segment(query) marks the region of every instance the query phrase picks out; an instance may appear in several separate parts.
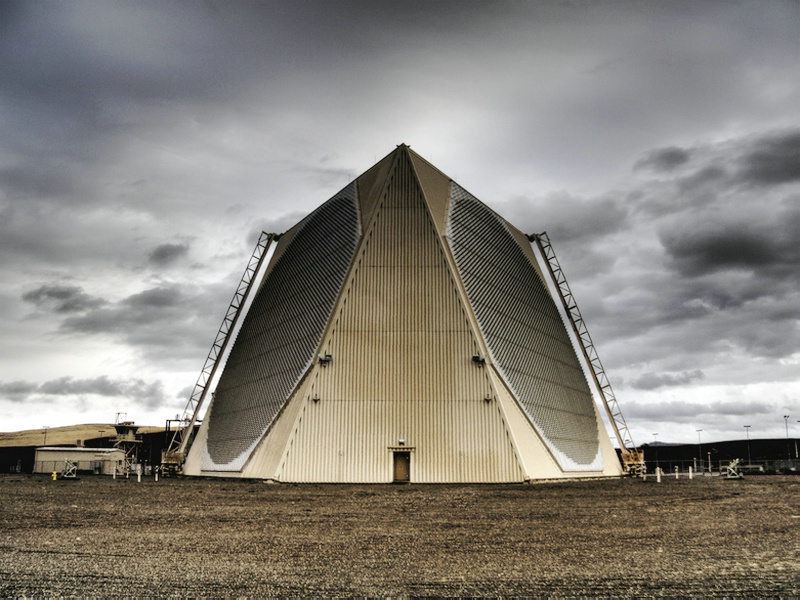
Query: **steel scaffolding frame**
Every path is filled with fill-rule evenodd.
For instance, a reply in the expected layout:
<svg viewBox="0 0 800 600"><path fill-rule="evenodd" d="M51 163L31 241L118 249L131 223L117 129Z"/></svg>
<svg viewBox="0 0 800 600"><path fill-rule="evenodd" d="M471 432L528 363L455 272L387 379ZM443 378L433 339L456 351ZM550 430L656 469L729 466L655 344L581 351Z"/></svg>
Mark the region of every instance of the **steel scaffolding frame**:
<svg viewBox="0 0 800 600"><path fill-rule="evenodd" d="M635 445L611 385L575 299L546 232L538 234L530 234L526 236L530 242L536 244L552 281L557 291L569 321L578 341L600 396L620 447L622 463L625 471L632 474L642 474L644 467L644 455Z"/></svg>
<svg viewBox="0 0 800 600"><path fill-rule="evenodd" d="M205 400L208 390L227 347L253 284L272 243L280 238L281 234L262 232L226 312L188 401L180 418L181 426L176 429L162 458L162 465L165 470L179 471L183 463L188 445L191 440L193 429Z"/></svg>

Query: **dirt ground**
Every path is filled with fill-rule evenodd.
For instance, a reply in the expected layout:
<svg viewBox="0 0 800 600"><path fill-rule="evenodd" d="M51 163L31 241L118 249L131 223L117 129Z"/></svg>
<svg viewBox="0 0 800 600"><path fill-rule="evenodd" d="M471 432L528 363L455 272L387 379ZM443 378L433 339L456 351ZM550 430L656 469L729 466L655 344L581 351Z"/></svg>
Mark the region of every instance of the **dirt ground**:
<svg viewBox="0 0 800 600"><path fill-rule="evenodd" d="M87 476L77 481L54 481L42 476L0 475L0 596L306 596L529 595L544 596L798 596L800 590L800 476L764 476L735 481L712 477L655 482L630 479L518 485L282 485L226 480L129 480Z"/></svg>

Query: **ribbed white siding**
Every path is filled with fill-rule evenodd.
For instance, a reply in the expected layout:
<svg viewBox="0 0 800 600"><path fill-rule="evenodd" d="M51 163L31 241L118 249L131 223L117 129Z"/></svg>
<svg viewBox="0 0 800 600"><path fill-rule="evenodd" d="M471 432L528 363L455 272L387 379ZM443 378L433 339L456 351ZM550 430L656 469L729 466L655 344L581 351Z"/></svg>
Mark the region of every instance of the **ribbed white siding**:
<svg viewBox="0 0 800 600"><path fill-rule="evenodd" d="M392 447L396 447L400 438L411 450L411 479L417 482L497 482L522 481L523 475L507 435L498 404L494 401L431 402L426 400L406 402L331 400L306 403L284 467L279 473L279 480L303 482L388 482L392 480Z"/></svg>
<svg viewBox="0 0 800 600"><path fill-rule="evenodd" d="M411 479L420 482L520 481L524 478L485 369L471 361L479 348L458 295L435 228L406 154L400 154L361 246L360 254L343 293L334 324L322 345L322 353L332 355L332 363L318 368L278 475L282 481L390 481L392 477L392 448L402 438L411 450Z"/></svg>

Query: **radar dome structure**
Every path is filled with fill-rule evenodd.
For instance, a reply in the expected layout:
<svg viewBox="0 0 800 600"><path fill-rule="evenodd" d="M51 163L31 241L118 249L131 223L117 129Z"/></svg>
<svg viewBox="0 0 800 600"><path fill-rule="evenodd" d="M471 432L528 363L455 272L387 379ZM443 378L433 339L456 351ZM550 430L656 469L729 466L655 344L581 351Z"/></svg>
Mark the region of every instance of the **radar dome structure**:
<svg viewBox="0 0 800 600"><path fill-rule="evenodd" d="M399 147L278 238L268 264L259 270L252 287L254 296L222 370L209 407L182 467L186 475L257 478L282 482L522 482L537 479L618 476L624 471L603 423L557 298L548 288L547 270L526 236L405 145Z"/></svg>

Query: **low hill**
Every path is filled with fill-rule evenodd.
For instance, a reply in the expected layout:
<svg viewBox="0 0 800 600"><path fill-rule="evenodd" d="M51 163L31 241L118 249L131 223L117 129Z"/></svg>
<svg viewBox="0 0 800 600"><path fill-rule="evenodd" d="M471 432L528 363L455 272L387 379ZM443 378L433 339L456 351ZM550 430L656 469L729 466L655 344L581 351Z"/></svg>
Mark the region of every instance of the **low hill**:
<svg viewBox="0 0 800 600"><path fill-rule="evenodd" d="M14 432L0 432L0 447L8 447L74 445L81 441L99 438L116 437L116 431L113 424L82 424L68 426L37 429ZM150 426L140 426L137 433L152 433L164 431L164 427Z"/></svg>

